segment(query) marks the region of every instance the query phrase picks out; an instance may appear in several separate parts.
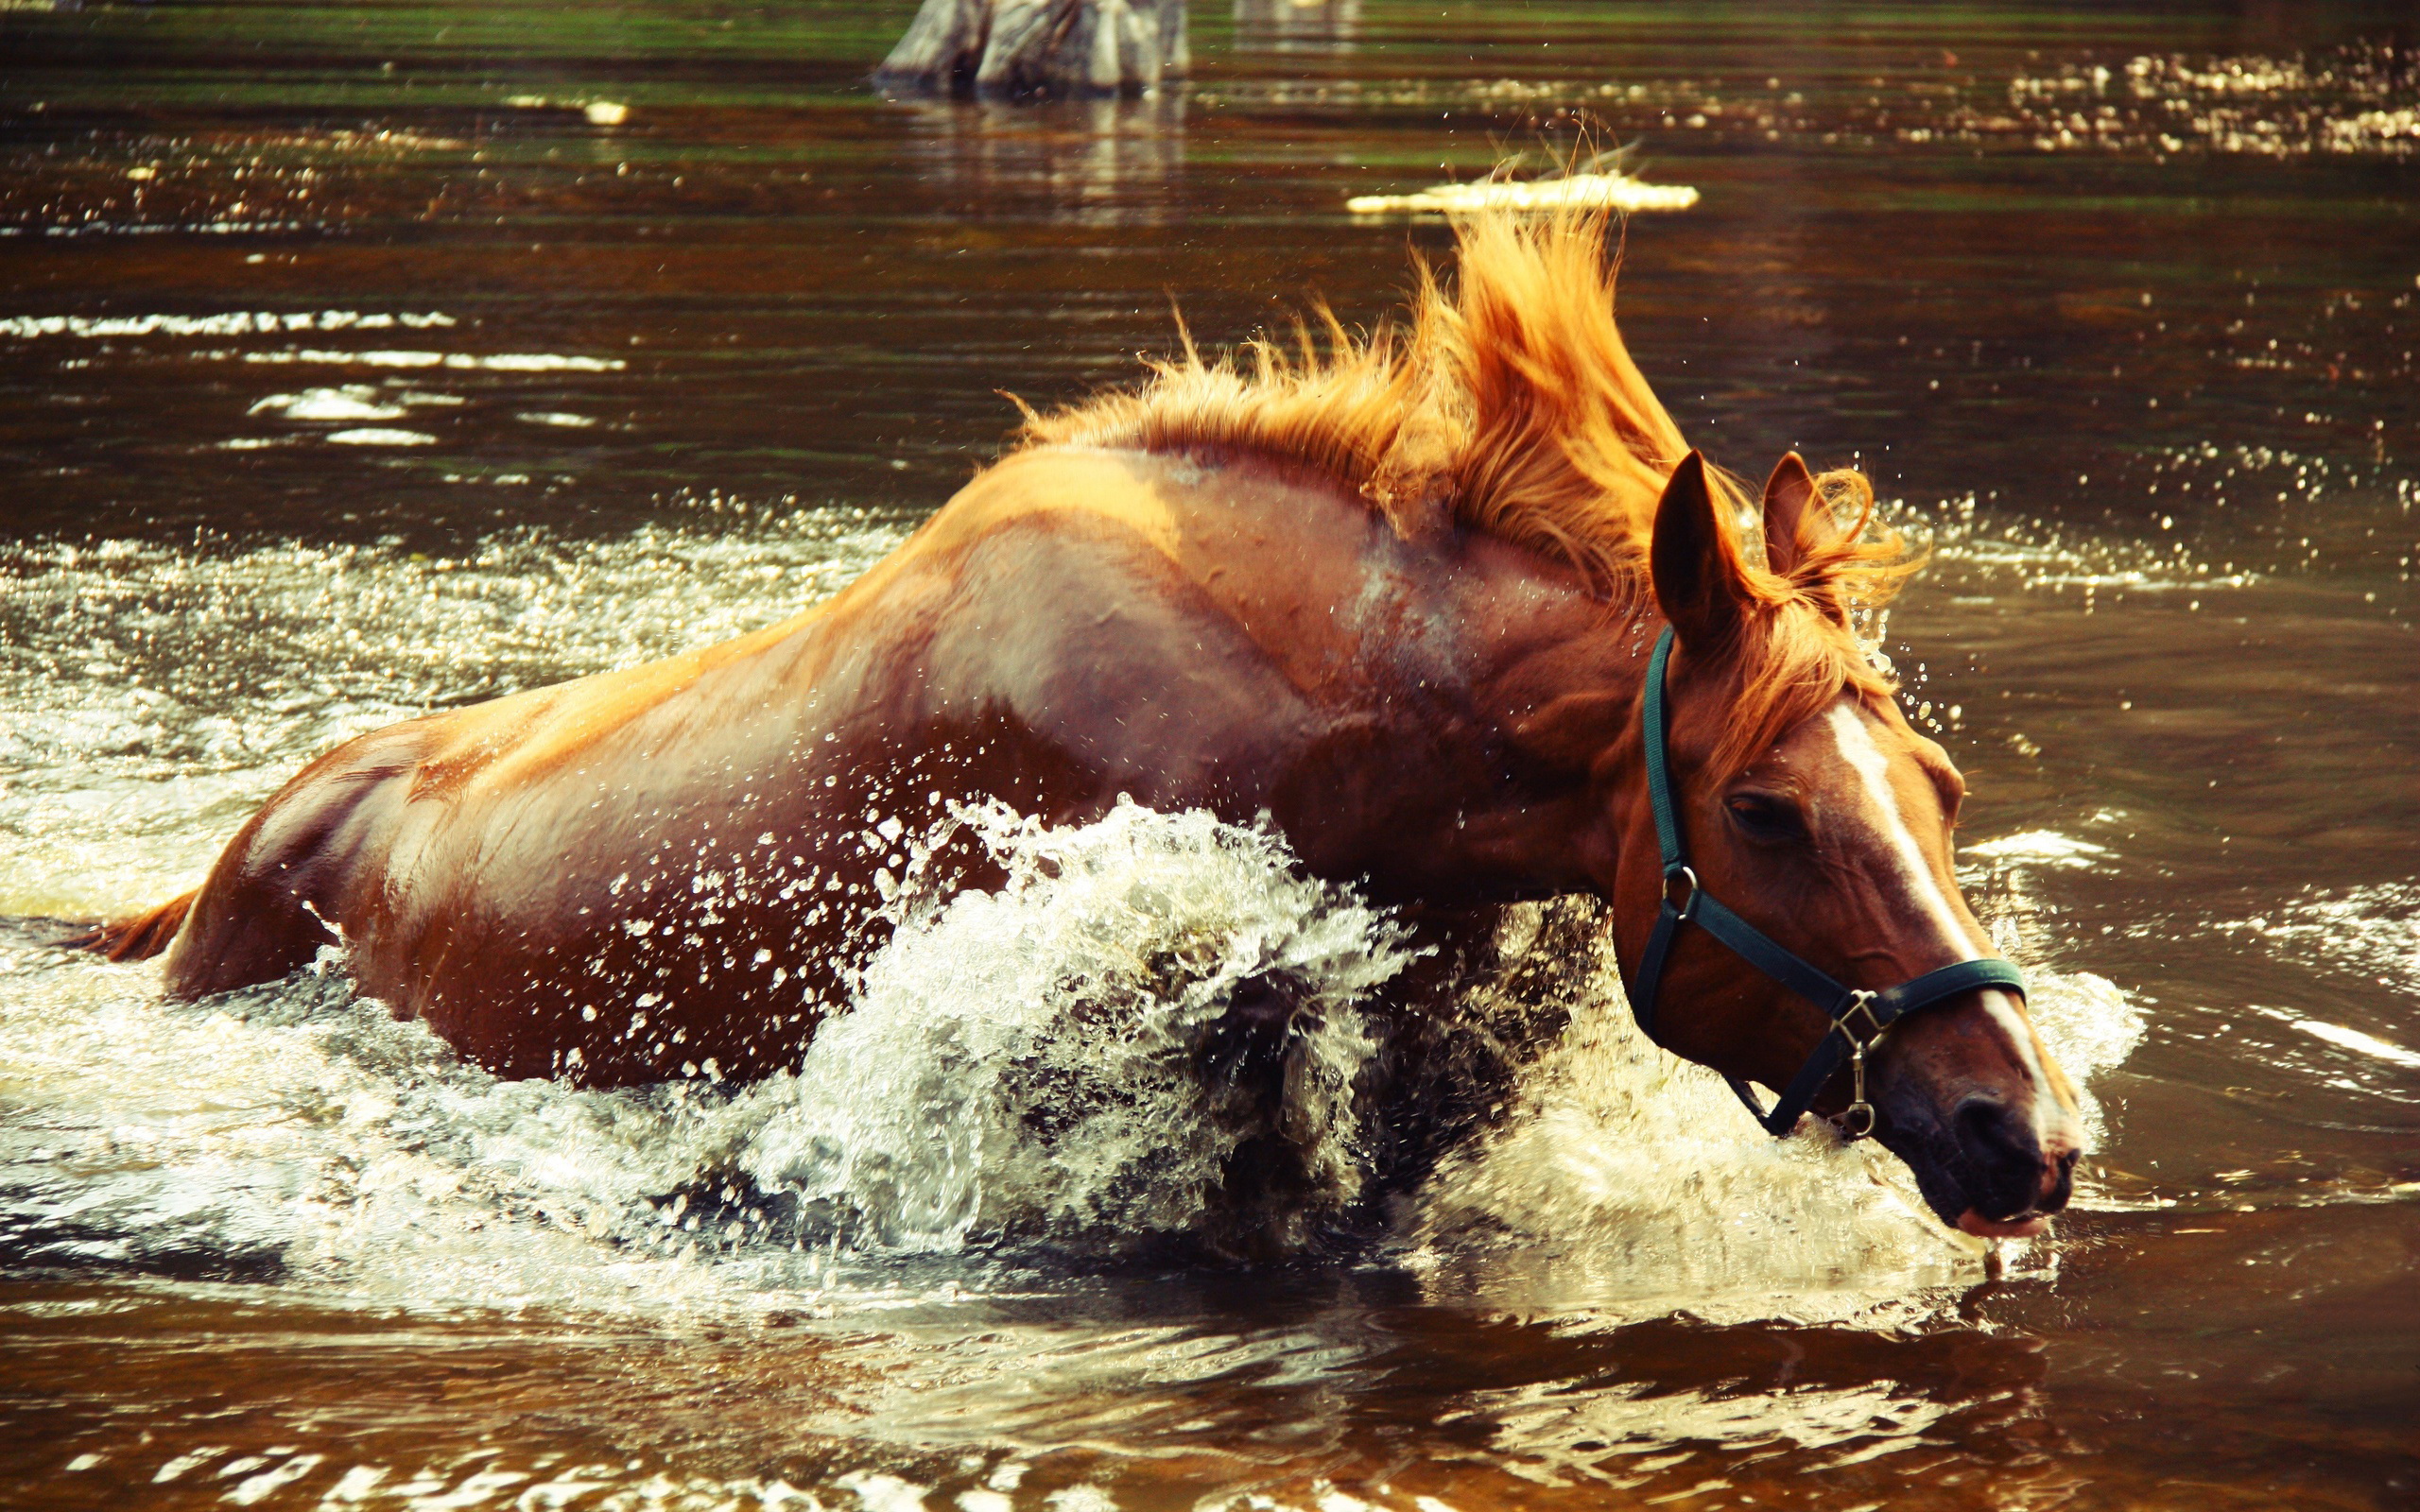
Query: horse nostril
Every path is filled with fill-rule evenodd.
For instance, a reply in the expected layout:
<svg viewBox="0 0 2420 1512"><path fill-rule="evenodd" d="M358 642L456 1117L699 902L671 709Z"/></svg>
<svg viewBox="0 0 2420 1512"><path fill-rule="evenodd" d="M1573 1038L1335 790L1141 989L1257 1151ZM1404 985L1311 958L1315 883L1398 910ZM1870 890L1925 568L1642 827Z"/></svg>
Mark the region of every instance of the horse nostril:
<svg viewBox="0 0 2420 1512"><path fill-rule="evenodd" d="M2034 1206L2037 1211L2050 1213L2062 1211L2072 1195L2073 1175L2080 1152L2070 1148L2054 1155L2048 1155L2041 1163L2038 1191Z"/></svg>
<svg viewBox="0 0 2420 1512"><path fill-rule="evenodd" d="M1970 1195L1976 1208L1988 1217L2001 1218L2064 1204L2066 1175L2074 1156L2047 1160L2030 1122L1995 1098L1978 1094L1962 1100L1951 1119L1956 1141L1975 1178ZM2046 1184L2059 1190L2058 1204L2047 1203Z"/></svg>

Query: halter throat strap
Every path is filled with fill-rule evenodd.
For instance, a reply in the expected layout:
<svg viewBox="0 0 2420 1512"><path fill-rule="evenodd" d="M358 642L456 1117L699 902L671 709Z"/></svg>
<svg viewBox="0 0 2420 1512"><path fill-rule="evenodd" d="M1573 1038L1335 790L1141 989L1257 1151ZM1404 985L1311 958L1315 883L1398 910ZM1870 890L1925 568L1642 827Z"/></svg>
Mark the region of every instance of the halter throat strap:
<svg viewBox="0 0 2420 1512"><path fill-rule="evenodd" d="M1664 894L1655 923L1628 992L1641 1030L1656 1042L1657 996L1667 959L1683 924L1697 926L1764 974L1824 1011L1832 1025L1770 1111L1743 1079L1724 1078L1759 1124L1776 1137L1789 1135L1824 1088L1845 1063L1856 1073L1853 1097L1842 1129L1853 1140L1872 1132L1876 1113L1864 1095L1864 1057L1894 1023L1910 1015L1978 988L1999 988L2024 995L2024 978L2013 963L1994 957L1950 964L1879 992L1850 988L1771 939L1702 888L1688 863L1667 753L1667 669L1676 632L1667 626L1656 644L1649 664L1642 713L1647 784L1662 858Z"/></svg>

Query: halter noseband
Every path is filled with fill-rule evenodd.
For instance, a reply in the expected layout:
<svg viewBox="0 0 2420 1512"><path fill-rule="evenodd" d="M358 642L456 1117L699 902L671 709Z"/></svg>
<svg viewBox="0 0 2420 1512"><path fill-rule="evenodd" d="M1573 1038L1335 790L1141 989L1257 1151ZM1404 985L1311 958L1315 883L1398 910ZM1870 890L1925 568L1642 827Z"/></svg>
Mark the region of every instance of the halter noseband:
<svg viewBox="0 0 2420 1512"><path fill-rule="evenodd" d="M1637 1023L1652 1041L1659 980L1680 925L1694 923L1762 973L1823 1009L1832 1025L1769 1113L1743 1079L1724 1077L1759 1124L1776 1137L1788 1135L1846 1058L1856 1076L1852 1101L1840 1125L1852 1142L1872 1133L1876 1114L1865 1096L1865 1056L1898 1020L1957 995L1990 987L2024 993L2024 980L2014 963L1998 958L1973 959L1940 968L1880 992L1849 988L1776 943L1702 889L1686 860L1667 760L1666 668L1676 632L1668 626L1653 650L1647 675L1642 719L1648 789L1662 855L1665 898L1629 992Z"/></svg>

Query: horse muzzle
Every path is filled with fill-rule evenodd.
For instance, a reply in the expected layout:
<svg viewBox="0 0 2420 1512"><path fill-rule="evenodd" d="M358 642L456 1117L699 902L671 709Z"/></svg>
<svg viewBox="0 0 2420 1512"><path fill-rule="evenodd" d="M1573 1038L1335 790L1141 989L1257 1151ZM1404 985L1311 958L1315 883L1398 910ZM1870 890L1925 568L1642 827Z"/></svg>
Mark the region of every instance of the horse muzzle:
<svg viewBox="0 0 2420 1512"><path fill-rule="evenodd" d="M1909 1165L1928 1206L1945 1223L1984 1237L2024 1237L2039 1232L2072 1196L2074 1169L2083 1148L2082 1129L2072 1109L2022 1054L1993 1054L1997 1036L1974 1022L1992 1018L1979 1003L1946 1006L1904 1024L1876 1068L1878 1122L1875 1137Z"/></svg>

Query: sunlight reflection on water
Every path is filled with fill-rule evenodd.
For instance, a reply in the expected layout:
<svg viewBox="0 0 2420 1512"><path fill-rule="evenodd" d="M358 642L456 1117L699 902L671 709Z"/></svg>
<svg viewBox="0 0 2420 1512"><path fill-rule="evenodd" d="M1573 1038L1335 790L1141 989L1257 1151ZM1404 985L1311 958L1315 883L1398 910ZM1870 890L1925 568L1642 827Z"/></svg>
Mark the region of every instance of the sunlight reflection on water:
<svg viewBox="0 0 2420 1512"><path fill-rule="evenodd" d="M15 8L1 86L1 446L14 466L0 574L0 915L95 916L189 886L244 815L318 749L387 721L657 656L767 623L832 592L898 541L1015 423L999 385L1047 407L1169 348L1171 294L1209 348L1271 324L1313 290L1360 323L1390 308L1437 227L1350 224L1348 198L1474 176L1587 114L1699 203L1631 232L1622 315L1645 366L1712 456L1757 474L1783 447L1865 466L1933 559L1890 624L1910 709L1971 779L1961 874L2095 1099L2106 1140L2055 1240L1987 1258L1925 1218L1869 1149L1761 1141L1707 1078L1645 1052L1601 971L1517 1098L1346 1259L1243 1269L1044 1253L975 1224L910 1253L801 1227L736 1162L769 1133L866 1136L894 1162L923 1158L903 1106L800 1108L796 1086L591 1094L486 1079L323 977L195 1009L158 1004L153 970L60 957L38 920L0 926L0 1499L12 1504L821 1507L826 1512L1665 1505L2400 1506L2411 1498L2415 1051L2413 512L2412 73L2386 7L2208 8L1947 10L1845 33L1827 10L1339 1L1196 8L1198 81L1182 94L1039 110L872 100L861 84L907 10L811 1L754 16L496 5ZM906 1033L917 992L1046 964L1087 915L1042 892L927 933L898 962L892 1031L837 1047L826 1086L925 1080L961 1031L1032 1033L1059 1000ZM1296 908L1276 870L1189 871L1196 914L1364 930L1349 897ZM1179 833L1152 823L1069 839L1128 881L1179 865ZM1017 1089L959 1111L1005 1127Z"/></svg>

